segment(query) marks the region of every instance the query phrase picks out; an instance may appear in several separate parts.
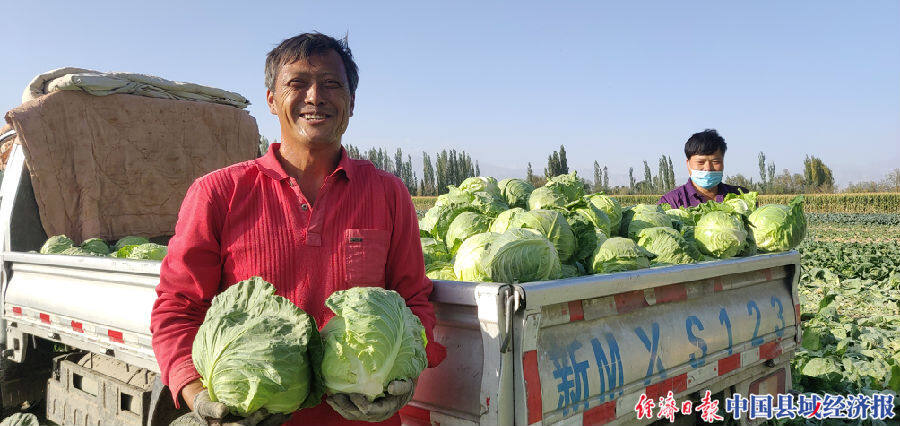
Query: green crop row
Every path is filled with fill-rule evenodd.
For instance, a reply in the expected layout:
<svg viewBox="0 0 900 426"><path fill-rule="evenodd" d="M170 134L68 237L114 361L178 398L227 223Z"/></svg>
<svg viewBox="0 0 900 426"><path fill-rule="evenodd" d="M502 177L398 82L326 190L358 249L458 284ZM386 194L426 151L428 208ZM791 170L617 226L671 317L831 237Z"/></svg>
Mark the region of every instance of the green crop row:
<svg viewBox="0 0 900 426"><path fill-rule="evenodd" d="M830 212L853 213L900 213L900 193L874 193L870 194L811 194L805 195L804 211L809 212L826 213ZM796 195L760 195L759 204L768 204L773 203L786 204Z"/></svg>
<svg viewBox="0 0 900 426"><path fill-rule="evenodd" d="M900 193L875 193L871 194L808 194L804 195L805 200L804 211L822 213L834 212L847 213L900 213ZM613 196L623 205L631 205L641 203L657 203L661 195L617 195ZM770 194L759 196L758 200L759 204L787 204L797 195L793 194Z"/></svg>
<svg viewBox="0 0 900 426"><path fill-rule="evenodd" d="M888 213L806 213L807 220L811 224L857 225L868 226L876 225L893 226L900 226L900 214Z"/></svg>

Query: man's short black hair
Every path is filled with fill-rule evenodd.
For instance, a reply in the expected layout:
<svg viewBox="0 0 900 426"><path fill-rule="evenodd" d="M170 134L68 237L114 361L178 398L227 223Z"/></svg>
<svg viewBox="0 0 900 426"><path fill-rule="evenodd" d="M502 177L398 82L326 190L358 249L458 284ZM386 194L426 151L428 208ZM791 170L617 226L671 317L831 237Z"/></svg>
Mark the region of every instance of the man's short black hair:
<svg viewBox="0 0 900 426"><path fill-rule="evenodd" d="M687 160L696 155L710 155L720 150L724 154L727 148L724 138L719 135L715 129L708 129L694 134L689 138L685 144L684 150Z"/></svg>
<svg viewBox="0 0 900 426"><path fill-rule="evenodd" d="M267 54L265 66L265 85L267 89L274 92L276 78L281 66L305 59L313 55L323 54L330 50L337 52L340 56L344 65L351 95L355 95L359 79L357 66L353 59L350 49L345 39L340 41L334 38L318 32L301 34L284 40L275 48Z"/></svg>

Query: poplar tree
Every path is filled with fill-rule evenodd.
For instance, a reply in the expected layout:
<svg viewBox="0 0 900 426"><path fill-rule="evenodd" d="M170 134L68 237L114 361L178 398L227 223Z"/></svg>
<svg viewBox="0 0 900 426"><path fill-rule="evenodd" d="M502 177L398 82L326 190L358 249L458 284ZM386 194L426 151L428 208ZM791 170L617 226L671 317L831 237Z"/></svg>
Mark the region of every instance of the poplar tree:
<svg viewBox="0 0 900 426"><path fill-rule="evenodd" d="M652 173L650 168L646 160L643 161L644 167L644 183L642 186L642 193L646 193L649 187L653 184Z"/></svg>
<svg viewBox="0 0 900 426"><path fill-rule="evenodd" d="M634 177L634 169L633 167L629 167L629 173L628 171L629 177L629 184L630 192L633 193L635 188L636 182L635 178Z"/></svg>
<svg viewBox="0 0 900 426"><path fill-rule="evenodd" d="M559 174L568 174L569 171L565 149L563 145L560 145L559 154L558 153L559 159Z"/></svg>
<svg viewBox="0 0 900 426"><path fill-rule="evenodd" d="M758 155L758 164L760 180L760 189L764 189L768 187L767 175L766 158L765 154L761 150Z"/></svg>
<svg viewBox="0 0 900 426"><path fill-rule="evenodd" d="M610 188L609 185L609 181L608 170L607 166L603 166L603 183L602 187L605 192L609 192Z"/></svg>
<svg viewBox="0 0 900 426"><path fill-rule="evenodd" d="M435 173L430 156L427 152L423 152L423 177L421 182L422 191L422 195L426 195L431 196L436 195Z"/></svg>
<svg viewBox="0 0 900 426"><path fill-rule="evenodd" d="M532 164L528 161L527 168L527 173L526 180L533 185L534 185L535 182L533 173Z"/></svg>

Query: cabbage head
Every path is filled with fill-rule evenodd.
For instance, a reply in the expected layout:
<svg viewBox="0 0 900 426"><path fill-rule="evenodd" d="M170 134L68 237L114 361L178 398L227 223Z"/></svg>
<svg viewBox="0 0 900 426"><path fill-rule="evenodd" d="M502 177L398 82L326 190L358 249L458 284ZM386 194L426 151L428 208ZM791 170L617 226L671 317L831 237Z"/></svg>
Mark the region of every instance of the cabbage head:
<svg viewBox="0 0 900 426"><path fill-rule="evenodd" d="M485 273L491 277L491 281L507 283L553 280L559 278L561 266L557 252L553 244L537 231L529 229L509 229L494 240L484 255L483 261Z"/></svg>
<svg viewBox="0 0 900 426"><path fill-rule="evenodd" d="M716 211L735 215L736 216L741 216L741 214L730 204L723 202L717 202L713 200L708 201L689 208L687 210L692 216L695 226L705 214ZM737 217L741 219L743 218Z"/></svg>
<svg viewBox="0 0 900 426"><path fill-rule="evenodd" d="M441 242L432 238L420 238L424 258L424 262L426 266L435 262L444 261L449 261L451 257L444 244Z"/></svg>
<svg viewBox="0 0 900 426"><path fill-rule="evenodd" d="M108 255L110 252L110 248L105 242L105 241L99 238L91 238L84 241L81 246L82 249L99 255Z"/></svg>
<svg viewBox="0 0 900 426"><path fill-rule="evenodd" d="M472 197L472 193L461 190L455 186L449 185L447 193L439 195L436 199L435 206L451 204L456 204L470 202Z"/></svg>
<svg viewBox="0 0 900 426"><path fill-rule="evenodd" d="M610 221L610 228L608 233L606 234L610 236L618 234L622 216L623 210L617 200L607 195L600 193L585 196L586 201L595 206L605 213L608 217Z"/></svg>
<svg viewBox="0 0 900 426"><path fill-rule="evenodd" d="M633 241L627 238L619 237L614 237L606 240L596 249L592 260L592 269L593 273L607 273L627 271L648 268L650 265L650 260L654 255L638 245Z"/></svg>
<svg viewBox="0 0 900 426"><path fill-rule="evenodd" d="M138 260L152 260L161 261L167 255L167 247L165 246L153 243L144 243L146 244L134 245L128 245L121 248L113 255L114 257Z"/></svg>
<svg viewBox="0 0 900 426"><path fill-rule="evenodd" d="M664 213L660 206L653 204L639 204L623 209L622 214L622 218L620 222L619 235L626 237L630 237L629 232L629 227L634 215L640 212L655 212Z"/></svg>
<svg viewBox="0 0 900 426"><path fill-rule="evenodd" d="M138 245L143 244L150 243L149 239L143 237L131 236L127 236L118 240L112 249L112 251L117 251L122 248L129 245Z"/></svg>
<svg viewBox="0 0 900 426"><path fill-rule="evenodd" d="M571 210L565 214L566 219L572 230L575 237L575 252L573 256L573 260L582 261L591 257L597 245L597 235L603 235L603 240L608 230L608 219L603 212L598 210L592 211L597 208L592 206L589 208ZM593 218L606 227L603 228L595 227ZM591 217L598 212L598 215Z"/></svg>
<svg viewBox="0 0 900 426"><path fill-rule="evenodd" d="M458 189L473 194L476 192L485 192L494 197L501 198L501 192L498 186L498 182L495 178L491 177L476 176L467 178L459 185Z"/></svg>
<svg viewBox="0 0 900 426"><path fill-rule="evenodd" d="M679 208L675 209L670 209L665 211L665 214L671 219L674 228L680 230L687 226L694 226L693 215L688 211L684 209Z"/></svg>
<svg viewBox="0 0 900 426"><path fill-rule="evenodd" d="M486 192L473 192L472 206L481 213L491 217L496 217L501 213L509 209L509 208L505 201L501 198L490 194Z"/></svg>
<svg viewBox="0 0 900 426"><path fill-rule="evenodd" d="M61 254L65 250L74 247L74 242L64 235L51 236L40 249L38 253L45 254Z"/></svg>
<svg viewBox="0 0 900 426"><path fill-rule="evenodd" d="M500 181L498 185L502 196L510 208L519 207L524 209L528 207L528 198L535 188L532 184L521 179L508 178Z"/></svg>
<svg viewBox="0 0 900 426"><path fill-rule="evenodd" d="M598 229L595 229L595 234L596 244L598 247L604 243L610 237Z"/></svg>
<svg viewBox="0 0 900 426"><path fill-rule="evenodd" d="M487 232L493 220L491 217L482 214L471 212L461 212L452 222L447 231L445 241L451 255L455 254L462 242L471 236L480 233Z"/></svg>
<svg viewBox="0 0 900 426"><path fill-rule="evenodd" d="M462 281L481 282L490 281L490 277L484 269L482 259L490 244L500 235L491 231L471 236L461 244L454 259L454 273L457 278Z"/></svg>
<svg viewBox="0 0 900 426"><path fill-rule="evenodd" d="M584 184L581 179L577 177L576 171L572 171L571 173L556 176L548 179L545 187L551 188L565 195L567 202L572 202L580 199L585 195L584 190Z"/></svg>
<svg viewBox="0 0 900 426"><path fill-rule="evenodd" d="M574 256L576 248L575 236L563 213L555 210L532 210L515 215L510 226L512 228L523 228L536 230L551 242L557 250L561 262L566 263Z"/></svg>
<svg viewBox="0 0 900 426"><path fill-rule="evenodd" d="M639 234L637 244L656 256L653 260L653 264L682 264L693 263L700 259L700 254L698 249L693 245L688 243L684 238L681 233L672 228L664 227L653 227L641 230Z"/></svg>
<svg viewBox="0 0 900 426"><path fill-rule="evenodd" d="M724 197L723 203L730 206L734 211L745 216L746 216L753 212L757 207L757 199L758 193L754 191L752 192L736 194L732 193L728 194Z"/></svg>
<svg viewBox="0 0 900 426"><path fill-rule="evenodd" d="M419 222L419 228L435 238L443 241L448 228L457 215L465 211L479 211L473 204L474 196L451 187L451 192L438 197L434 206L426 212L424 216Z"/></svg>
<svg viewBox="0 0 900 426"><path fill-rule="evenodd" d="M807 224L803 210L803 196L797 196L789 205L771 204L762 206L749 215L749 219L753 236L759 249L766 252L777 252L790 250L799 246L806 234Z"/></svg>
<svg viewBox="0 0 900 426"><path fill-rule="evenodd" d="M19 412L11 415L5 418L0 422L0 426L40 426L37 416L31 413Z"/></svg>
<svg viewBox="0 0 900 426"><path fill-rule="evenodd" d="M644 210L635 212L629 224L628 231L628 237L636 240L641 230L654 227L672 227L673 225L671 219L667 214L656 211L642 211Z"/></svg>
<svg viewBox="0 0 900 426"><path fill-rule="evenodd" d="M105 255L86 250L80 247L70 247L57 254L79 256L103 256Z"/></svg>
<svg viewBox="0 0 900 426"><path fill-rule="evenodd" d="M528 206L529 210L548 209L557 209L564 210L569 201L566 195L559 190L551 187L544 186L534 190L530 195L528 201Z"/></svg>
<svg viewBox="0 0 900 426"><path fill-rule="evenodd" d="M603 231L604 234L609 235L611 231L611 221L608 215L604 211L594 204L583 199L576 202L569 204L569 209L588 220L593 227Z"/></svg>
<svg viewBox="0 0 900 426"><path fill-rule="evenodd" d="M489 228L490 232L502 233L509 229L510 229L510 224L514 216L525 211L524 209L516 207L503 212L496 217Z"/></svg>
<svg viewBox="0 0 900 426"><path fill-rule="evenodd" d="M434 280L455 281L457 280L453 268L453 264L445 261L437 261L430 264L426 265L426 276L430 279Z"/></svg>
<svg viewBox="0 0 900 426"><path fill-rule="evenodd" d="M287 299L277 295L273 286L259 277L253 277L233 285L214 297L194 340L192 350L193 362L212 400L224 403L234 415L245 416L263 408L273 413L290 413L298 409L318 405L324 390L317 366L322 362L323 347L316 325L311 317Z"/></svg>
<svg viewBox="0 0 900 426"><path fill-rule="evenodd" d="M560 279L563 279L577 277L585 275L584 267L578 262L573 263L575 264L562 264L561 267Z"/></svg>
<svg viewBox="0 0 900 426"><path fill-rule="evenodd" d="M425 349L427 342L425 330L418 317L407 307L404 299L395 291L374 287L355 287L335 292L324 302L335 314L323 329L324 353L321 369L327 393L356 393L364 395L371 401L385 394L387 385L393 380L415 380L427 365Z"/></svg>
<svg viewBox="0 0 900 426"><path fill-rule="evenodd" d="M702 253L710 255L720 259L736 256L745 249L748 241L748 233L739 215L720 211L710 211L701 217L694 229L694 236Z"/></svg>

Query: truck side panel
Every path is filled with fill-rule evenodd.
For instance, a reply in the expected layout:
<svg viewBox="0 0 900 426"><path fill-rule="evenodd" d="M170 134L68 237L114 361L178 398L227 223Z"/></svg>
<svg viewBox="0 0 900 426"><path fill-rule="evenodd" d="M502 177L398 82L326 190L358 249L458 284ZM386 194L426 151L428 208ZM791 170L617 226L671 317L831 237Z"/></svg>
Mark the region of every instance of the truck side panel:
<svg viewBox="0 0 900 426"><path fill-rule="evenodd" d="M634 420L634 407L642 393L657 400L671 389L675 397L707 389L724 389L723 384L764 376L776 370L782 371L780 380L761 381L763 389L770 389L778 381L782 390L789 387L789 362L798 338L794 264L747 271L747 260L738 273L658 286L642 286L639 282L597 283L593 285L618 285L623 291L605 296L540 305L541 296L529 297L529 284L524 285L526 308L516 329L518 351L516 389L524 395L516 399L517 424L567 424L576 419L593 424ZM555 294L569 294L565 284L558 283ZM784 261L795 258L786 254Z"/></svg>

